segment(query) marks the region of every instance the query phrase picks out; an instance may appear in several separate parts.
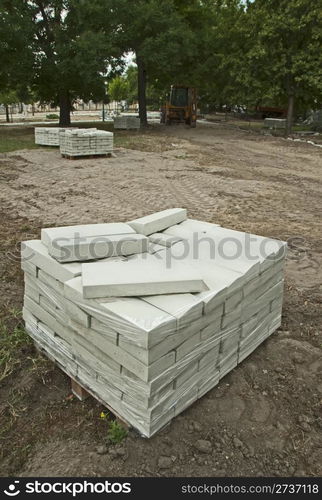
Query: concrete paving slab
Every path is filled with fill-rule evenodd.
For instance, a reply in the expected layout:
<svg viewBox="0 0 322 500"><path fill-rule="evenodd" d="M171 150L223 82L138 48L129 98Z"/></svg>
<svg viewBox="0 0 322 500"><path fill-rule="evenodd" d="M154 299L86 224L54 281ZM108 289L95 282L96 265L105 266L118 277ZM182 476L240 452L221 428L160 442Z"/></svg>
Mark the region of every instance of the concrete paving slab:
<svg viewBox="0 0 322 500"><path fill-rule="evenodd" d="M80 275L81 273L81 264L75 263L60 264L48 254L47 247L39 240L22 241L21 245L22 261L29 262L41 269L54 278L62 282L66 281Z"/></svg>
<svg viewBox="0 0 322 500"><path fill-rule="evenodd" d="M282 310L283 302L283 291L281 291L279 295L275 296L277 297L271 301L270 306L270 312L275 311L277 314L281 314Z"/></svg>
<svg viewBox="0 0 322 500"><path fill-rule="evenodd" d="M227 314L234 311L241 303L244 297L243 290L244 289L236 291L232 294L225 300L224 309L224 314Z"/></svg>
<svg viewBox="0 0 322 500"><path fill-rule="evenodd" d="M149 236L149 241L156 244L160 245L164 247L170 247L175 244L183 240L182 239L182 238L175 236L168 235L164 233L154 233Z"/></svg>
<svg viewBox="0 0 322 500"><path fill-rule="evenodd" d="M248 356L267 338L280 326L281 322L281 317L280 313L273 311L261 320L254 326L252 331L248 334L246 338L241 338L240 340L238 358L238 362L242 361Z"/></svg>
<svg viewBox="0 0 322 500"><path fill-rule="evenodd" d="M271 311L271 305L267 303L264 307L253 316L243 323L242 323L241 327L241 331L240 342L253 332L256 327L264 318L268 316Z"/></svg>
<svg viewBox="0 0 322 500"><path fill-rule="evenodd" d="M191 232L205 232L210 231L215 228L220 226L220 224L215 223L211 223L194 219L188 218L179 225L183 228Z"/></svg>
<svg viewBox="0 0 322 500"><path fill-rule="evenodd" d="M65 283L64 294L70 300L74 301L94 317L116 331L121 331L123 336L129 341L140 347L149 348L157 344L176 330L176 319L172 316L149 304L139 299L134 298L108 299L84 299L82 295L82 287L81 278L76 278Z"/></svg>
<svg viewBox="0 0 322 500"><path fill-rule="evenodd" d="M178 208L172 208L145 216L135 220L129 221L128 224L138 233L143 234L147 236L156 233L165 229L186 219L187 217L187 213L186 209Z"/></svg>
<svg viewBox="0 0 322 500"><path fill-rule="evenodd" d="M157 243L149 241L148 246L148 253L150 254L154 254L160 252L164 252L166 249L166 247ZM134 255L133 258L135 257Z"/></svg>
<svg viewBox="0 0 322 500"><path fill-rule="evenodd" d="M152 363L170 351L174 350L177 347L199 331L198 329L187 327L177 330L173 331L173 333L165 338L160 342L148 349L139 347L132 342L130 342L120 334L119 337L119 343L120 347L128 352L141 361L146 364L150 364Z"/></svg>
<svg viewBox="0 0 322 500"><path fill-rule="evenodd" d="M91 324L91 319L89 314L88 314L79 307L73 303L74 302L65 299L64 304L64 311L67 316L71 318L76 322L86 328L90 328Z"/></svg>
<svg viewBox="0 0 322 500"><path fill-rule="evenodd" d="M39 321L37 327L33 327L27 328L31 325L26 325L26 329L33 339L34 339L41 349L45 351L47 356L55 362L59 367L72 376L77 373L77 366L74 360L71 350L71 346L61 338L54 334L54 332L44 324Z"/></svg>
<svg viewBox="0 0 322 500"><path fill-rule="evenodd" d="M162 341L166 337L176 331L176 319L172 316L149 304L135 298L129 298L127 299L103 304L104 311L111 319L111 326L114 324L116 330L121 331L123 336L135 344L143 347L150 348Z"/></svg>
<svg viewBox="0 0 322 500"><path fill-rule="evenodd" d="M82 383L84 385L98 393L102 399L110 404L114 399L121 401L122 397L122 391L111 384L111 382L103 380L98 376L93 374L93 370L89 370L88 367L78 366L77 374L78 378Z"/></svg>
<svg viewBox="0 0 322 500"><path fill-rule="evenodd" d="M203 370L210 365L214 366L214 367L218 365L219 357L220 346L220 342L218 339L218 344L213 347L205 354L200 358L198 367L199 371Z"/></svg>
<svg viewBox="0 0 322 500"><path fill-rule="evenodd" d="M98 224L94 224L80 225L46 228L41 229L41 240L44 245L49 246L55 240L79 238L95 237L120 234L132 234L136 232L127 224L123 223L102 223Z"/></svg>
<svg viewBox="0 0 322 500"><path fill-rule="evenodd" d="M270 288L264 293L262 294L250 303L245 303L242 308L241 315L241 322L245 321L249 318L253 316L272 301L283 293L284 284L284 280L281 280Z"/></svg>
<svg viewBox="0 0 322 500"><path fill-rule="evenodd" d="M204 305L204 314L209 314L211 311L216 309L232 293L241 289L245 281L243 273L226 269L219 265L211 263L211 265L201 262L195 266L199 271L209 289L208 291L195 294L197 298L203 301Z"/></svg>
<svg viewBox="0 0 322 500"><path fill-rule="evenodd" d="M205 234L192 233L183 227L183 223L165 230L166 234L184 237L188 239L189 245L185 244L184 248L186 255L195 260L207 260L219 264L225 268L249 274L249 279L253 275L263 271L280 259L281 255L285 257L286 251L286 243L282 241L219 227L215 227L210 230L206 230ZM182 250L178 243L171 250L175 258Z"/></svg>
<svg viewBox="0 0 322 500"><path fill-rule="evenodd" d="M28 280L38 291L41 297L41 304L43 308L55 316L58 321L63 324L68 323L68 317L72 318L79 323L86 327L90 327L90 316L73 302L68 300L62 293L64 288L62 283L39 270L39 275L38 279L28 278ZM50 285L54 285L53 289Z"/></svg>
<svg viewBox="0 0 322 500"><path fill-rule="evenodd" d="M177 377L176 378L174 382L175 384L175 388L177 389L193 377L198 371L198 361L192 361L183 372Z"/></svg>
<svg viewBox="0 0 322 500"><path fill-rule="evenodd" d="M197 299L194 295L183 293L181 294L177 294L155 295L143 297L143 300L177 318L177 327L179 328L183 327L202 316L203 310L203 305L202 301Z"/></svg>
<svg viewBox="0 0 322 500"><path fill-rule="evenodd" d="M237 307L226 314L223 315L221 324L221 328L223 329L230 328L234 328L236 324L237 323L241 323L241 318L242 306L241 302Z"/></svg>
<svg viewBox="0 0 322 500"><path fill-rule="evenodd" d="M176 361L178 361L196 349L196 347L200 344L201 340L200 336L200 332L199 332L188 339L179 346L176 349Z"/></svg>
<svg viewBox="0 0 322 500"><path fill-rule="evenodd" d="M27 296L33 300L34 300L38 305L40 301L40 297L39 292L36 288L26 281L26 275L25 277L25 289L24 291L26 296Z"/></svg>
<svg viewBox="0 0 322 500"><path fill-rule="evenodd" d="M39 320L24 306L22 312L22 317L25 322L26 325L27 323L33 326L37 326Z"/></svg>
<svg viewBox="0 0 322 500"><path fill-rule="evenodd" d="M33 264L31 262L22 260L21 264L21 268L24 272L29 274L36 278L38 274L38 268Z"/></svg>
<svg viewBox="0 0 322 500"><path fill-rule="evenodd" d="M216 231L223 228L217 228L205 235L199 233L189 234L189 239L178 243L170 248L172 261L177 260L186 260L196 267L201 267L207 265L208 268L215 266L219 267L224 271L233 271L243 275L243 280L246 281L255 277L260 273L260 258L249 259L241 254L244 250L242 244L239 240L234 240L229 237L217 236Z"/></svg>
<svg viewBox="0 0 322 500"><path fill-rule="evenodd" d="M187 408L195 401L197 400L198 393L198 389L197 387L193 387L193 388L189 390L179 398L175 405L175 416L179 415L182 412Z"/></svg>
<svg viewBox="0 0 322 500"><path fill-rule="evenodd" d="M159 264L148 261L129 260L125 262L99 263L82 264L82 278L83 294L84 298L116 297L127 296L146 296L150 295L192 292L198 292L206 290L207 288L198 271L183 263L176 262L168 269L160 260Z"/></svg>
<svg viewBox="0 0 322 500"><path fill-rule="evenodd" d="M158 391L150 397L142 397L142 394L138 395L132 392L131 394L123 393L122 400L126 404L130 406L135 407L139 406L142 411L147 410L154 406L158 404L159 401L170 396L174 391L173 387L173 383L170 383Z"/></svg>
<svg viewBox="0 0 322 500"><path fill-rule="evenodd" d="M60 262L86 261L118 256L125 256L148 251L148 238L142 235L134 234L125 235L106 235L89 237L75 238L68 238L53 240L48 247L48 253L53 257Z"/></svg>
<svg viewBox="0 0 322 500"><path fill-rule="evenodd" d="M44 271L40 269L39 268L38 277L39 281L44 284L48 286L61 295L63 295L64 286L62 282L54 278Z"/></svg>
<svg viewBox="0 0 322 500"><path fill-rule="evenodd" d="M97 349L102 352L101 356L106 355L115 361L120 365L124 366L141 379L147 381L149 377L149 367L145 365L125 351L122 350L115 342L111 342L107 336L101 334L90 328L82 328L82 327L77 326L78 340L80 335L82 338L82 344L87 350L95 355L98 355ZM74 322L70 325L76 326Z"/></svg>
<svg viewBox="0 0 322 500"><path fill-rule="evenodd" d="M219 337L221 333L221 326L223 313L224 305L222 304L214 310L211 314L213 318L209 323L208 325L204 326L202 330L201 331L201 341L206 340L213 337L213 338L218 336Z"/></svg>
<svg viewBox="0 0 322 500"><path fill-rule="evenodd" d="M209 325L209 328L216 328L217 325L221 324L221 319L223 315L224 306L222 302L221 304L207 314L205 314L198 319L190 323L190 325L184 328L185 331L189 331L195 333L199 332L203 332Z"/></svg>
<svg viewBox="0 0 322 500"><path fill-rule="evenodd" d="M39 305L30 298L25 296L24 301L25 306L39 321L43 323L56 333L55 334L62 338L62 339L70 344L73 337L73 333L72 330L63 325L59 323L56 318L45 310Z"/></svg>
<svg viewBox="0 0 322 500"><path fill-rule="evenodd" d="M39 305L46 311L50 313L53 317L57 319L56 314L57 309L56 308L54 303L50 301L45 297L41 295L39 297Z"/></svg>
<svg viewBox="0 0 322 500"><path fill-rule="evenodd" d="M218 369L214 369L212 373L205 379L200 384L198 388L198 399L202 397L217 385L218 385L220 378L220 372Z"/></svg>
<svg viewBox="0 0 322 500"><path fill-rule="evenodd" d="M109 356L90 342L86 342L84 338L79 335L74 336L73 345L75 356L79 355L87 362L93 361L87 366L90 366L99 372L104 373L108 370L112 371L113 373L120 374L121 372L121 365L117 362L110 356Z"/></svg>
<svg viewBox="0 0 322 500"><path fill-rule="evenodd" d="M90 326L91 328L102 335L107 337L109 341L115 344L119 343L118 342L118 338L119 334L114 330L106 325L95 318L91 316Z"/></svg>
<svg viewBox="0 0 322 500"><path fill-rule="evenodd" d="M284 273L282 272L277 273L270 275L272 276L267 276L265 280L261 279L263 275L267 273L267 271L260 276L258 280L253 280L247 284L243 287L244 301L248 303L252 303L271 288L283 280ZM249 285L251 284L251 290Z"/></svg>

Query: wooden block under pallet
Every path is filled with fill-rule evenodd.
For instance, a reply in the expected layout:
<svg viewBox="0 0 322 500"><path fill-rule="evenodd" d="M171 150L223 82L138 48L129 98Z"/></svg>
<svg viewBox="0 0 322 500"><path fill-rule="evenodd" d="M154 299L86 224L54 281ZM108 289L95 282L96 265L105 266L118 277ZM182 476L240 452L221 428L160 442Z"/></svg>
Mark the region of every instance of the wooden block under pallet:
<svg viewBox="0 0 322 500"><path fill-rule="evenodd" d="M71 389L73 394L81 401L83 401L89 397L89 393L76 381L74 379L70 378L71 382Z"/></svg>
<svg viewBox="0 0 322 500"><path fill-rule="evenodd" d="M127 430L131 428L131 425L127 422L110 406L99 398L92 392L88 389L83 387L80 383L70 376L71 384L72 391L75 396L82 401L86 399L87 397L91 396L95 399L110 411L115 417L118 422Z"/></svg>

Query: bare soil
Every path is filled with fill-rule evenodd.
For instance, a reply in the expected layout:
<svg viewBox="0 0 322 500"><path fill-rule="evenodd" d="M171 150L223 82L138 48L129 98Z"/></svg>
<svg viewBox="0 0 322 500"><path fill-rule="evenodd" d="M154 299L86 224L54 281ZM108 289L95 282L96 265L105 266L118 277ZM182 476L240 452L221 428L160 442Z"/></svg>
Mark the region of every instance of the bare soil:
<svg viewBox="0 0 322 500"><path fill-rule="evenodd" d="M82 403L70 396L69 380L60 370L38 355L31 344L16 349L14 371L0 382L0 475L49 476L223 476L302 475L317 476L322 474L322 240L322 150L313 146L259 135L227 125L214 123L191 129L181 126L166 127L155 126L142 133L118 135L128 147L116 149L114 158L69 161L61 158L58 151L50 149L16 151L0 157L1 241L0 315L11 327L11 311L22 308L23 280L19 265L19 241L38 237L43 226L116 221L123 221L169 207L185 206L191 217L218 223L224 226L290 241L286 269L285 301L282 327L216 387L153 438L145 440L132 430L120 445L108 445L106 421L99 419L102 406L91 398ZM208 441L205 448L199 440ZM98 447L106 443L106 450Z"/></svg>

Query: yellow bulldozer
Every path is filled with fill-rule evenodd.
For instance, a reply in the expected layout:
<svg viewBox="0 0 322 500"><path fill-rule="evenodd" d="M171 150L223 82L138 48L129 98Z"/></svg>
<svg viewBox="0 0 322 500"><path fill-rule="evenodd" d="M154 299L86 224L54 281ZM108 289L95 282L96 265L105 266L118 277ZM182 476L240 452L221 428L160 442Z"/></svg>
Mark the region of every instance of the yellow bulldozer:
<svg viewBox="0 0 322 500"><path fill-rule="evenodd" d="M161 108L161 115L160 122L170 126L173 123L184 123L192 127L196 127L197 113L197 106L196 89L192 87L188 87L180 85L172 85L171 90L166 102L165 106Z"/></svg>

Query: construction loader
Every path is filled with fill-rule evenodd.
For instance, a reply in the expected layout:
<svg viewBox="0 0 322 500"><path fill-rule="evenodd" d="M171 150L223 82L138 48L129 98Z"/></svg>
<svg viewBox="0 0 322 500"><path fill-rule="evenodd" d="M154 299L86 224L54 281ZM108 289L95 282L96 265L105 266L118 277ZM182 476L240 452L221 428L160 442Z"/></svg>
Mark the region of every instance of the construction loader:
<svg viewBox="0 0 322 500"><path fill-rule="evenodd" d="M197 114L196 89L191 87L187 87L180 85L172 85L169 96L164 107L161 108L161 123L165 123L166 125L170 125L173 123L184 123L192 127L196 127Z"/></svg>

